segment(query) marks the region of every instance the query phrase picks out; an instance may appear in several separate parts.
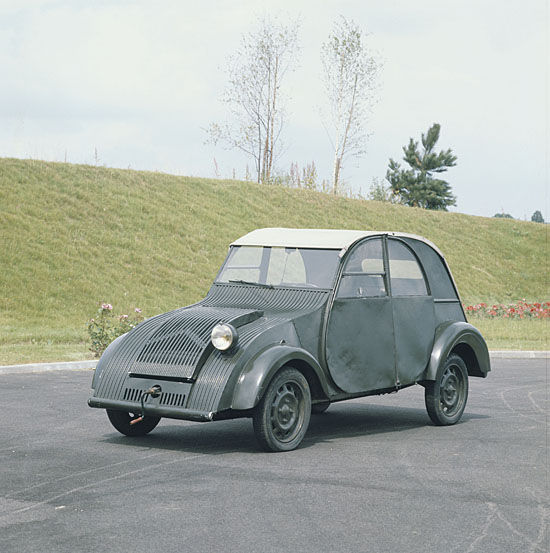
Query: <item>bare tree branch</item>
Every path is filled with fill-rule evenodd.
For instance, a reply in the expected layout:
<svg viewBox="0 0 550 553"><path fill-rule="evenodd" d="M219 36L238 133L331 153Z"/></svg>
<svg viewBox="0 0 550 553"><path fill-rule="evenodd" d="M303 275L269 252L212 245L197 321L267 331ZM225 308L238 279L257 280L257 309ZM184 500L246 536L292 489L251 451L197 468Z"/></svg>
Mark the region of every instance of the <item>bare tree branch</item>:
<svg viewBox="0 0 550 553"><path fill-rule="evenodd" d="M325 87L329 108L329 114L323 118L329 122L322 121L334 150L332 189L333 194L338 194L344 160L349 156L358 156L363 154L367 135L366 129L367 115L376 101L375 95L377 80L381 65L368 51L364 44L362 30L353 22L342 17L335 25L327 42L323 43L321 51L321 58L323 66Z"/></svg>
<svg viewBox="0 0 550 553"><path fill-rule="evenodd" d="M281 132L285 121L284 98L281 89L285 74L295 67L298 50L299 21L294 21L287 25L277 24L267 18L259 21L258 29L242 37L240 49L229 59L228 68L229 80L223 99L229 106L229 110L232 116L231 122L223 125L211 124L208 130L210 141L216 145L219 141L229 148L237 148L253 158L256 169L258 182L269 182L272 176L273 166L278 154Z"/></svg>

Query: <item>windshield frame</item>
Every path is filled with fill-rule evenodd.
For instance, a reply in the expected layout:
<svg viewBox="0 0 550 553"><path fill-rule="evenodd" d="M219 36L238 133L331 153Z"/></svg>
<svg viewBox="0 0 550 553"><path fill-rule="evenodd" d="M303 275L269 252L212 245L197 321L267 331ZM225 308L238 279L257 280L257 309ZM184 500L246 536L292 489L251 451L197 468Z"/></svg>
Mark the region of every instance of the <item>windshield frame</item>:
<svg viewBox="0 0 550 553"><path fill-rule="evenodd" d="M332 248L306 248L296 247L252 245L231 245L227 255L215 278L213 283L222 285L237 284L267 288L286 288L316 290L333 290L338 277L341 260L340 249ZM290 250L299 252L303 263L307 281L303 283L290 282L276 283L268 282L267 273L273 250L284 250L288 255ZM259 271L258 279L236 277L221 280L224 270L229 269L228 264L233 257L233 251L245 248L262 249L260 264L253 268ZM327 256L321 267L328 267L332 264L332 269L325 271L319 284L312 282L307 273L312 270L311 264L307 265L304 256L304 252L322 252ZM320 261L321 255L316 260Z"/></svg>

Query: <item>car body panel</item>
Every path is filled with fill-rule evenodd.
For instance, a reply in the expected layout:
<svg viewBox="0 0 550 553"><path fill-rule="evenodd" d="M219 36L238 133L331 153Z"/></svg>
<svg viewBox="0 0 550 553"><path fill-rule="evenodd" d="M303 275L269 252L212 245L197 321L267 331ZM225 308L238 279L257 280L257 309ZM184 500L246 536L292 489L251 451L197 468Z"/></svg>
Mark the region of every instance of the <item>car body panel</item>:
<svg viewBox="0 0 550 553"><path fill-rule="evenodd" d="M393 321L395 333L395 354L397 369L397 377L400 386L416 382L422 375L425 369L432 350L434 339L433 331L435 322L433 298L429 296L414 296L410 297L392 297L393 315Z"/></svg>
<svg viewBox="0 0 550 553"><path fill-rule="evenodd" d="M332 306L327 329L327 365L333 379L340 389L349 393L357 393L365 390L382 389L396 386L393 322L391 298L387 297L378 297L374 298L344 298L335 300ZM360 321L376 320L376 325L360 324Z"/></svg>
<svg viewBox="0 0 550 553"><path fill-rule="evenodd" d="M276 372L283 366L291 366L296 367L305 364L315 373L323 390L328 396L330 392L323 369L315 358L308 352L301 348L284 344L279 344L269 347L263 351L246 365L240 375L234 390L232 405L232 409L244 410L253 408L257 405L267 385Z"/></svg>

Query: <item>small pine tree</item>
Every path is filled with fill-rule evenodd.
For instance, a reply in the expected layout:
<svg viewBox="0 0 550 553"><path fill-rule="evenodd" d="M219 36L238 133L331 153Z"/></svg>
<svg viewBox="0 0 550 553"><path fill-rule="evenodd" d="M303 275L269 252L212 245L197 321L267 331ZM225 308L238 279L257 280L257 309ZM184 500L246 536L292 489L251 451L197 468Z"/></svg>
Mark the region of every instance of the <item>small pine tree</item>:
<svg viewBox="0 0 550 553"><path fill-rule="evenodd" d="M306 165L306 167L302 169L302 184L304 188L315 190L317 187L317 172L316 167L314 161L310 162L312 163Z"/></svg>
<svg viewBox="0 0 550 553"><path fill-rule="evenodd" d="M456 165L457 158L450 149L436 153L434 149L440 133L440 124L434 123L427 133L421 135L422 151L420 151L418 142L410 139L408 146L403 147L404 156L403 160L409 165L410 169L402 169L399 164L390 158L386 178L391 186L392 193L405 205L413 206L436 210L447 210L447 206L456 205L456 197L452 194L450 186L445 180L434 178L433 173L441 173Z"/></svg>
<svg viewBox="0 0 550 553"><path fill-rule="evenodd" d="M391 188L385 186L382 180L374 176L372 184L367 195L367 199L375 201L388 202L394 202L394 200Z"/></svg>
<svg viewBox="0 0 550 553"><path fill-rule="evenodd" d="M544 223L544 219L541 212L538 210L536 210L533 214L531 218L532 223L533 222L540 223Z"/></svg>

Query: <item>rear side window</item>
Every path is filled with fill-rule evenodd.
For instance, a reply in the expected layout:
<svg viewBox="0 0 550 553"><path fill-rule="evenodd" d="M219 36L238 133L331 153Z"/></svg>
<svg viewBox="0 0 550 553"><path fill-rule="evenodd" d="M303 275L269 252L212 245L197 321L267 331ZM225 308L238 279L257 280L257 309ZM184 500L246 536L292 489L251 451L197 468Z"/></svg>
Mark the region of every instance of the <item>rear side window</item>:
<svg viewBox="0 0 550 553"><path fill-rule="evenodd" d="M437 252L433 250L430 246L424 243L410 238L404 239L409 243L422 262L429 284L431 293L435 299L449 299L458 300L457 294L448 271L442 259Z"/></svg>
<svg viewBox="0 0 550 553"><path fill-rule="evenodd" d="M425 280L421 269L416 258L409 248L400 242L395 240L388 240L389 267L392 295L395 296L422 296L428 294Z"/></svg>
<svg viewBox="0 0 550 553"><path fill-rule="evenodd" d="M384 269L382 239L371 239L355 247L347 261L338 291L337 297L341 298L360 297L378 297L387 295L385 283L385 273Z"/></svg>

